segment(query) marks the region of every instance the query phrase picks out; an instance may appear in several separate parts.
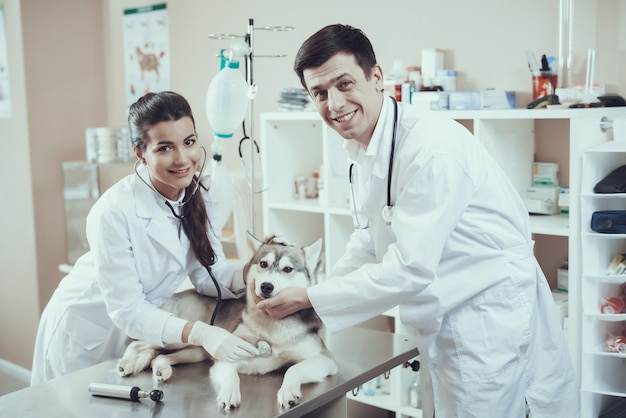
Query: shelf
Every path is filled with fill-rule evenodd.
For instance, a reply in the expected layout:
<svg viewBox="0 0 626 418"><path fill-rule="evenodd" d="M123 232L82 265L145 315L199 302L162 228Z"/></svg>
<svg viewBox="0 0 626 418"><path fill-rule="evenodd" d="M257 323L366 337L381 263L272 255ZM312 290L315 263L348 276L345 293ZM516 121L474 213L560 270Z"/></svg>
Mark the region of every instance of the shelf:
<svg viewBox="0 0 626 418"><path fill-rule="evenodd" d="M594 147L586 152L605 153L622 152L626 152L626 141L607 141L598 146Z"/></svg>
<svg viewBox="0 0 626 418"><path fill-rule="evenodd" d="M324 213L324 208L320 204L318 199L309 199L299 200L295 199L290 201L282 201L268 202L267 205L268 208L303 212Z"/></svg>
<svg viewBox="0 0 626 418"><path fill-rule="evenodd" d="M410 406L405 406L400 409L400 413L414 418L422 418L422 412L420 409L414 408Z"/></svg>
<svg viewBox="0 0 626 418"><path fill-rule="evenodd" d="M530 231L537 241L558 241L559 248L552 254L544 254L539 259L542 269L562 261L562 241L567 241L566 253L569 264L569 283L567 339L577 378L585 388L591 390L593 400L581 399L581 408L591 412L585 416L597 416L605 401L603 393L626 396L614 389L621 388L626 392L626 375L606 384L598 383L603 377L597 369L624 371L624 356L599 351L606 334L620 330L626 315L608 316L599 313L602 298L611 293L626 280L626 276L610 276L603 274L615 254L626 251L626 234L601 234L591 231L589 221L592 211L607 210L626 202L626 194L601 195L592 193L594 185L611 171L626 162L626 143L611 142L612 133L601 132L602 118L613 119L624 114L624 108L599 108L595 109L533 109L438 111L443 116L458 120L470 128L474 135L494 157L520 196L525 196L532 179L530 166L535 159L548 158L540 146L547 137L544 121L556 121L550 127L560 128L567 126L562 135L570 137L563 156L564 171L570 175L561 182L570 188L570 214L546 215L529 215ZM324 123L318 113L314 112L274 112L261 114L261 139L264 176L270 187L263 200L264 230L278 230L303 243L322 236L324 240L326 271L330 270L343 253L353 228L347 167L340 137ZM361 393L351 400L387 410L399 417L421 417L421 412L407 405L409 378L403 370L392 377L391 395L366 396ZM293 200L293 181L296 176L304 174L318 168L322 175L324 187L319 199ZM388 324L393 317L396 333L401 326L398 306L382 313L382 321ZM590 365L582 361L583 354L593 361ZM553 240L549 237L565 237L565 240Z"/></svg>
<svg viewBox="0 0 626 418"><path fill-rule="evenodd" d="M348 399L359 402L379 408L386 410L395 410L396 406L395 404L396 398L390 394L382 394L378 393L374 395L365 395L360 391L355 397L351 392L346 395Z"/></svg>
<svg viewBox="0 0 626 418"><path fill-rule="evenodd" d="M601 357L603 356L611 358L621 358L626 359L626 354L624 353L615 353L604 351L585 351L584 354Z"/></svg>
<svg viewBox="0 0 626 418"><path fill-rule="evenodd" d="M489 120L505 120L522 119L545 120L563 119L584 118L595 118L619 116L624 114L624 110L619 108L568 109L523 109L482 110L444 110L434 111L458 120L480 119ZM265 120L278 120L282 121L286 120L301 121L322 121L317 111L303 111L301 112L263 112ZM598 131L601 126L598 123Z"/></svg>
<svg viewBox="0 0 626 418"><path fill-rule="evenodd" d="M599 193L583 193L582 192L581 197L588 199L588 198L599 199L605 199L610 200L615 199L626 198L626 193L601 194Z"/></svg>
<svg viewBox="0 0 626 418"><path fill-rule="evenodd" d="M624 111L619 109L601 108L596 108L592 109L513 109L491 110L442 110L437 112L445 114L454 119L462 120L477 119L482 119L486 120L493 119L530 119L539 120L546 119L550 120L555 119L592 118L600 118L604 116L612 117L610 116L623 115ZM601 126L598 125L598 131Z"/></svg>
<svg viewBox="0 0 626 418"><path fill-rule="evenodd" d="M598 311L594 312L583 313L584 316L590 318L608 322L618 322L626 320L626 314L604 314Z"/></svg>
<svg viewBox="0 0 626 418"><path fill-rule="evenodd" d="M620 284L626 282L626 275L622 274L617 275L599 274L586 274L582 277L594 280L600 283L607 283Z"/></svg>
<svg viewBox="0 0 626 418"><path fill-rule="evenodd" d="M626 275L610 275L605 273L614 255L626 251L626 234L608 234L592 231L590 225L592 213L602 210L623 209L625 194L601 194L593 193L594 186L610 172L619 166L626 163L626 142L605 141L587 149L582 156L580 213L581 217L580 233L581 241L582 282L581 287L582 309L581 345L583 353L581 385L582 391L589 394L582 397L582 406L585 416L598 416L613 396L626 397L626 370L624 366L626 354L608 352L607 341L610 337L623 334L624 324L626 314L604 314L600 312L602 302L605 298L619 295L622 285L626 280Z"/></svg>
<svg viewBox="0 0 626 418"><path fill-rule="evenodd" d="M537 234L560 236L568 237L570 233L569 224L569 214L561 214L557 215L530 215L530 228L532 233Z"/></svg>
<svg viewBox="0 0 626 418"><path fill-rule="evenodd" d="M598 238L610 240L619 240L626 239L626 234L614 234L606 233L588 232L584 232L582 233L583 237L592 238Z"/></svg>

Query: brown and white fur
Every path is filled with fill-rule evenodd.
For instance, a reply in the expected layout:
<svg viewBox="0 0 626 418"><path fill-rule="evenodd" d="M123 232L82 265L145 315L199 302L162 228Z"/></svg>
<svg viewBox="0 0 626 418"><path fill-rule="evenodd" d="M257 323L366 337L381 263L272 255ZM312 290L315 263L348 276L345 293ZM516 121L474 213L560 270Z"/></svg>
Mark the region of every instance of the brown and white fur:
<svg viewBox="0 0 626 418"><path fill-rule="evenodd" d="M249 263L249 269L246 280L246 298L223 300L219 306L215 323L254 345L261 341L269 343L272 353L266 357L259 356L234 362L215 361L209 374L217 392L217 401L221 408L228 410L239 406L241 402L239 373L259 375L286 368L282 384L277 394L278 404L284 408L297 404L301 394L301 384L320 381L337 373L338 367L319 334L322 323L312 309L303 310L280 320L275 320L256 308L256 303L262 299L272 297L288 286L306 288L316 283L316 276L321 250L321 239L308 246L300 248L275 242L271 238L264 243L251 236L250 241L256 251ZM142 341L134 341L127 348L125 353L118 363L118 374L125 376L140 372L150 366L157 381L165 381L172 376L174 364L199 362L212 358L203 348L184 344L180 345L161 347ZM200 320L209 323L217 300L199 294L192 289L175 295L161 307L188 321Z"/></svg>

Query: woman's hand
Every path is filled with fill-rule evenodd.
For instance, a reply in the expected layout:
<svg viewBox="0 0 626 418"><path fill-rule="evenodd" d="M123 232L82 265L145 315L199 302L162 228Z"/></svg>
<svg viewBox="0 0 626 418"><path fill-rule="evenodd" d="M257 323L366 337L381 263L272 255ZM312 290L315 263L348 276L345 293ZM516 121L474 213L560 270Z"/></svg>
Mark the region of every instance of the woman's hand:
<svg viewBox="0 0 626 418"><path fill-rule="evenodd" d="M308 297L307 290L303 288L291 287L287 287L278 293L276 296L263 300L257 304L257 308L266 312L267 315L276 320L281 319L300 310L313 307Z"/></svg>

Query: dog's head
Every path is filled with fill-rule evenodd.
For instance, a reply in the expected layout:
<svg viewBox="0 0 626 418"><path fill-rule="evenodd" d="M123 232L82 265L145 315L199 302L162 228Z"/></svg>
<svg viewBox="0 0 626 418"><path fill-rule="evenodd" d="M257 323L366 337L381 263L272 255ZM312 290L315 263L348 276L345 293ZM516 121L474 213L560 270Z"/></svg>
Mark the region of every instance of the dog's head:
<svg viewBox="0 0 626 418"><path fill-rule="evenodd" d="M322 242L321 238L309 245L301 248L280 242L276 242L273 237L261 242L249 233L248 240L255 252L248 264L248 271L246 279L249 291L253 293L254 298L257 302L261 299L273 297L285 288L293 286L303 288L308 288L317 282L317 271L320 261Z"/></svg>

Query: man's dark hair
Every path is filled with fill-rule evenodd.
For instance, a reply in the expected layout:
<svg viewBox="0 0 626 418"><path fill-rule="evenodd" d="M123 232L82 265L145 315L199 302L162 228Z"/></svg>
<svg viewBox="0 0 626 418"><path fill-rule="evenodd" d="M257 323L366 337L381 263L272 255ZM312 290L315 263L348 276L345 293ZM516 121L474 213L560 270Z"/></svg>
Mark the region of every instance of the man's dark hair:
<svg viewBox="0 0 626 418"><path fill-rule="evenodd" d="M294 64L294 70L298 76L304 88L308 90L302 74L306 69L319 67L336 54L341 52L354 55L357 62L364 72L366 79L369 80L373 68L377 63L374 51L371 43L362 30L353 27L348 25L336 24L324 27L307 39L301 46L296 56Z"/></svg>

